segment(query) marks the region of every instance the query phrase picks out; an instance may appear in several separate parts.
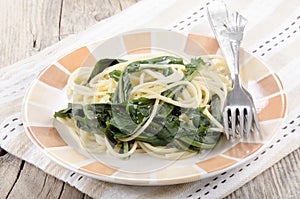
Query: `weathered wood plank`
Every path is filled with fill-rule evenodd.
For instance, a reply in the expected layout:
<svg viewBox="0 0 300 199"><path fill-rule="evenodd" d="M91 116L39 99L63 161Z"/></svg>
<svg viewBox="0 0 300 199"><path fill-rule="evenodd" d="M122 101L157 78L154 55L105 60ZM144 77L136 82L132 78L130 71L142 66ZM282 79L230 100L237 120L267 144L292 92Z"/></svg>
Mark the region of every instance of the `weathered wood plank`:
<svg viewBox="0 0 300 199"><path fill-rule="evenodd" d="M53 198L58 198L59 196L64 183L48 175L42 171L33 166L29 164L24 164L24 167L21 169L20 174L9 195L9 198L48 198L46 197Z"/></svg>
<svg viewBox="0 0 300 199"><path fill-rule="evenodd" d="M75 34L100 21L119 12L124 9L137 2L139 0L106 0L90 1L78 0L74 1L68 0L45 0L37 1L15 0L4 0L0 2L1 13L0 24L0 39L1 44L0 47L0 67L12 64L16 62L32 55L66 37L71 34Z"/></svg>
<svg viewBox="0 0 300 199"><path fill-rule="evenodd" d="M14 186L15 182L17 181L20 169L22 166L22 160L18 159L13 156L9 154L5 154L7 155L0 156L0 177L1 175L0 182L0 198L6 198L7 194L8 196Z"/></svg>
<svg viewBox="0 0 300 199"><path fill-rule="evenodd" d="M62 199L71 199L69 198L76 199L90 199L90 197L85 194L83 194L76 189L77 188L72 187L66 183L64 183L64 185L63 189L59 198Z"/></svg>
<svg viewBox="0 0 300 199"><path fill-rule="evenodd" d="M5 155L6 153L7 155L7 152L1 148L0 149L0 157Z"/></svg>
<svg viewBox="0 0 300 199"><path fill-rule="evenodd" d="M23 167L20 171L17 180L11 190L9 194L8 198L62 198L82 198L86 196L73 187L70 186L66 183L57 179L56 178L46 174L45 172L32 165L25 163Z"/></svg>
<svg viewBox="0 0 300 199"><path fill-rule="evenodd" d="M59 23L61 0L57 0L53 1L49 0L36 1L16 0L5 1L0 1L1 14L0 23L1 23L0 30L1 45L0 46L0 66L5 66L16 62L32 55L46 47L57 42L59 39L59 35L58 31Z"/></svg>
<svg viewBox="0 0 300 199"><path fill-rule="evenodd" d="M67 37L68 35L77 33L98 22L117 13L133 4L139 0L107 0L89 1L87 2L83 0L63 0L61 19L60 31L60 35L61 39Z"/></svg>
<svg viewBox="0 0 300 199"><path fill-rule="evenodd" d="M64 199L72 198L76 199L83 198L89 199L90 197L80 192L75 188L45 173L41 170L36 167L21 160L9 154L0 157L0 185L0 198L66 198Z"/></svg>
<svg viewBox="0 0 300 199"><path fill-rule="evenodd" d="M31 50L31 54L34 54L47 47L59 41L59 26L61 14L60 12L62 0L54 0L56 1L48 0L44 0L42 1L32 1L31 5L29 4L32 10L31 18L30 23L31 41L32 45Z"/></svg>

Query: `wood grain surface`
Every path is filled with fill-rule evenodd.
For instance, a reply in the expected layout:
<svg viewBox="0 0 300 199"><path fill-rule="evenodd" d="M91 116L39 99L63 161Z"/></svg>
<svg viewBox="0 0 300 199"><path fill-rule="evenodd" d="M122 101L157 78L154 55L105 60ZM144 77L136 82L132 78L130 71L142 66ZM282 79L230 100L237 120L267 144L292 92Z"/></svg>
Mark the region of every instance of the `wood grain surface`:
<svg viewBox="0 0 300 199"><path fill-rule="evenodd" d="M139 0L100 0L96 1L76 0L0 0L0 18L1 22L0 31L0 67L12 64L36 53L68 36L79 32L100 21L121 11L137 2ZM0 148L0 198L86 198L90 198L76 189L61 181L45 173L41 170L7 153ZM259 198L300 198L300 148L284 158L276 164L240 188L227 197L228 199L241 198L248 199Z"/></svg>

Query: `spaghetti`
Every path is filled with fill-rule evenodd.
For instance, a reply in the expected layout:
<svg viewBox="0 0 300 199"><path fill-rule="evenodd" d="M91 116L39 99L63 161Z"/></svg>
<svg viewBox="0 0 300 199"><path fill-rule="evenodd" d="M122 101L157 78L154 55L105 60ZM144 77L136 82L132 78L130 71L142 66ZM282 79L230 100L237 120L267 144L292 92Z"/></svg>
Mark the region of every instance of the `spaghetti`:
<svg viewBox="0 0 300 199"><path fill-rule="evenodd" d="M98 61L94 68L86 67L81 67L71 74L67 84L67 94L70 101L68 108L56 112L54 116L72 129L74 135L80 139L82 147L89 152L102 152L106 151L119 158L128 158L137 151L145 152L156 157L170 159L186 158L196 154L200 151L214 147L223 131L221 112L225 98L231 87L229 72L222 56L211 55L192 59L190 63L186 63L182 58L170 56L158 56L149 58L141 58L131 61L112 59L106 59Z"/></svg>

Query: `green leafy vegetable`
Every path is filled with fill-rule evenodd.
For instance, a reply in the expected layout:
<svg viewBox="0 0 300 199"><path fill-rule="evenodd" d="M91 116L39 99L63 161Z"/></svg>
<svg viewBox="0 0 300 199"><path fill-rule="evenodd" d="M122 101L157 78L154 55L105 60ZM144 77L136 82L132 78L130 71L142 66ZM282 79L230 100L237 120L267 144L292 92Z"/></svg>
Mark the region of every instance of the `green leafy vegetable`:
<svg viewBox="0 0 300 199"><path fill-rule="evenodd" d="M190 63L185 65L186 67L187 72L185 74L185 78L187 81L191 81L200 68L202 66L206 64L202 59L202 58L198 57L200 58L195 58L190 60L192 61Z"/></svg>
<svg viewBox="0 0 300 199"><path fill-rule="evenodd" d="M132 143L128 142L123 142L122 139L129 137L139 130L148 120L152 112L155 101L155 99L142 98L130 100L129 96L132 86L129 74L138 72L144 69L142 64L158 64L162 65L175 64L185 65L186 71L183 78L188 81L191 81L202 66L206 64L201 58L194 59L188 64L184 64L181 58L169 56L163 56L150 59L133 62L127 65L124 71L116 70L112 71L109 75L118 83L116 90L111 96L111 103L85 104L68 104L67 108L54 113L54 117L65 118L73 118L76 122L77 127L88 132L98 134L104 134L113 146L118 145L122 152L128 152ZM146 142L154 146L168 146L186 150L197 151L203 148L212 148L219 138L220 133L210 132L211 123L209 119L203 112L205 108L183 108L167 103L160 103L153 119L147 127L135 140ZM107 67L117 64L123 61L115 59L104 59L97 62L87 82L100 73ZM218 96L214 96L211 105L212 113L219 121L220 117L220 110L218 109L220 102ZM184 87L179 86L163 92L163 95L172 98L177 98ZM172 68L167 67L162 70L163 76L168 76L173 73ZM182 117L189 118L189 121L182 119Z"/></svg>
<svg viewBox="0 0 300 199"><path fill-rule="evenodd" d="M221 104L219 96L215 94L215 95L212 96L211 105L211 113L214 118L217 118L215 119L219 122L222 122L223 119L222 118Z"/></svg>
<svg viewBox="0 0 300 199"><path fill-rule="evenodd" d="M56 118L58 118L56 117L65 119L67 118L71 118L72 114L71 116L72 110L72 105L73 104L69 103L67 108L65 109L63 109L54 113L54 117Z"/></svg>
<svg viewBox="0 0 300 199"><path fill-rule="evenodd" d="M141 64L166 64L164 65L173 64L180 64L184 65L183 60L180 58L169 56L160 56L162 57L158 57L150 59L138 61L130 63L120 75L118 75L118 85L114 94L112 98L112 103L121 103L127 100L129 95L129 94L132 89L132 85L130 79L130 73L138 72L138 71L142 70L141 68ZM165 74L171 73L170 72L170 71L166 70Z"/></svg>
<svg viewBox="0 0 300 199"><path fill-rule="evenodd" d="M187 71L185 72L184 77L185 80L190 81L192 80L201 67L201 66L205 65L205 62L200 58L195 59L197 58L191 60L191 63L185 65ZM173 99L177 99L181 92L184 88L183 86L176 86L178 87L174 87L163 92L162 95L166 96Z"/></svg>
<svg viewBox="0 0 300 199"><path fill-rule="evenodd" d="M89 105L72 104L66 109L55 113L55 117L74 117L76 124L80 129L93 133L100 134L104 133L112 143L117 144L121 138L125 138L137 131L149 116L153 105L153 101L145 98L140 98L140 99L120 104L87 104ZM208 128L210 124L209 119L203 113L203 108L187 109L181 109L180 116L177 112L178 107L165 103L160 106L156 115L150 124L140 136L135 139L137 140L147 142L155 146L173 145L176 147L184 147L181 145L175 144L175 140L181 142L191 145L199 150L204 142ZM192 119L193 125L191 125L179 118L183 113ZM64 115L60 113L66 113Z"/></svg>
<svg viewBox="0 0 300 199"><path fill-rule="evenodd" d="M95 76L99 74L106 68L122 62L124 62L127 60L115 59L102 59L98 61L95 65L92 72L91 73L87 81L88 84Z"/></svg>
<svg viewBox="0 0 300 199"><path fill-rule="evenodd" d="M117 82L118 82L122 73L123 72L119 70L115 70L109 73L110 77L116 81Z"/></svg>

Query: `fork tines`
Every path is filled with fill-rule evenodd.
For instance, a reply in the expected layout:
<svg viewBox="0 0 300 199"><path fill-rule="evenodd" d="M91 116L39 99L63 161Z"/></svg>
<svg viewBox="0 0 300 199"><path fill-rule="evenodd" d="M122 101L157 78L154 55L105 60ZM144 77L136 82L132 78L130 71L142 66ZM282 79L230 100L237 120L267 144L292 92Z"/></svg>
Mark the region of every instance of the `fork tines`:
<svg viewBox="0 0 300 199"><path fill-rule="evenodd" d="M253 115L252 111L249 107L245 107L237 106L235 107L230 106L226 107L225 107L223 115L224 119L224 125L226 136L228 139L230 134L233 138L238 137L239 137L243 138L245 133L247 138L252 130L253 131L254 131L253 124Z"/></svg>

